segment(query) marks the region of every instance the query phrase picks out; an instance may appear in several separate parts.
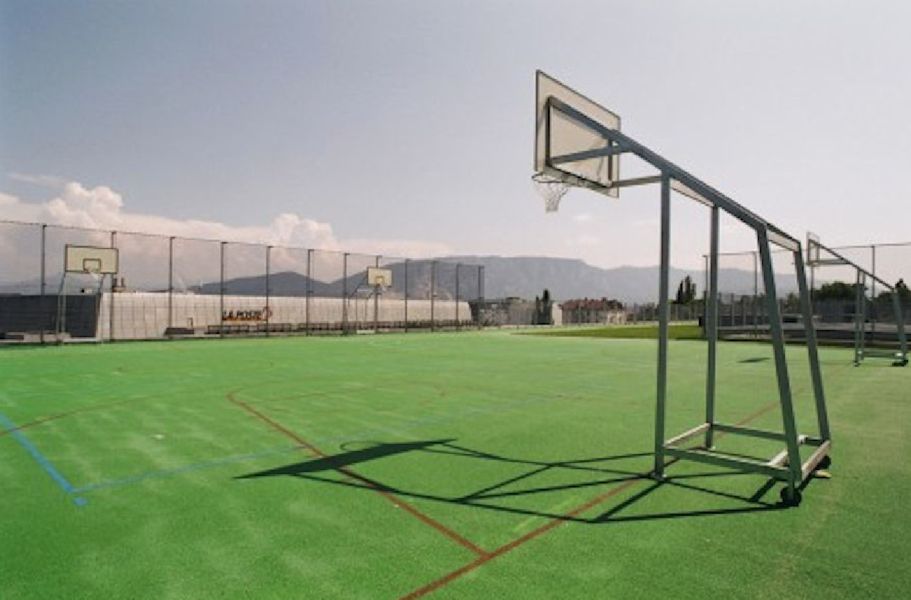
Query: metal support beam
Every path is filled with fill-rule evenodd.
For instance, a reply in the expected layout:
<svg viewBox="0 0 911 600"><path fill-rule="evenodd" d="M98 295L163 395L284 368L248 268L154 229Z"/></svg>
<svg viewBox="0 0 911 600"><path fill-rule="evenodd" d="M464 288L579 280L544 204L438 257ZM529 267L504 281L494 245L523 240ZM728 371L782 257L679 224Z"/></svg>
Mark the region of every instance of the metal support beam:
<svg viewBox="0 0 911 600"><path fill-rule="evenodd" d="M44 307L44 297L46 293L46 233L47 225L42 223L41 227L40 244L41 242L40 252L40 286L41 306ZM39 334L41 343L45 343L44 332L46 328L46 323L42 322Z"/></svg>
<svg viewBox="0 0 911 600"><path fill-rule="evenodd" d="M629 150L621 146L614 145L602 148L588 150L562 155L551 157L549 162L552 164L560 164L592 159L609 157L629 152Z"/></svg>
<svg viewBox="0 0 911 600"><path fill-rule="evenodd" d="M662 180L661 189L660 220L661 226L659 292L658 311L659 323L655 436L654 478L659 479L664 478L665 428L667 384L667 364L669 305L670 233L670 197L671 193L670 178L665 175Z"/></svg>
<svg viewBox="0 0 911 600"><path fill-rule="evenodd" d="M821 370L820 366L810 290L808 290L803 254L800 250L794 253L794 260L802 315L804 322L805 337L817 416L819 434L822 439L830 440L830 432Z"/></svg>
<svg viewBox="0 0 911 600"><path fill-rule="evenodd" d="M718 263L719 241L719 207L711 207L710 212L710 244L708 285L706 320L706 329L708 345L705 419L709 426L705 433L705 447L709 449L713 448L713 439L715 415L716 372L717 354L718 322L717 306L718 302Z"/></svg>
<svg viewBox="0 0 911 600"><path fill-rule="evenodd" d="M409 259L405 259L404 262L404 330L407 334L408 330L408 275Z"/></svg>
<svg viewBox="0 0 911 600"><path fill-rule="evenodd" d="M799 447L797 437L797 430L785 352L785 343L781 316L777 296L775 277L768 236L764 230L760 230L757 235L758 244L766 297L766 302L773 347L784 431L787 448L791 478L788 483L789 493L794 497L801 482Z"/></svg>

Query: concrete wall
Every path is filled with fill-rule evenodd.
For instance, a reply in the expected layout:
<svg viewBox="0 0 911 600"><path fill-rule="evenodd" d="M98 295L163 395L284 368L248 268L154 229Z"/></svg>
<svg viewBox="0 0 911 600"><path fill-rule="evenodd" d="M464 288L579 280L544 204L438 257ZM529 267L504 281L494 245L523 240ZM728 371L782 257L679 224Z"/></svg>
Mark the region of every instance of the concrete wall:
<svg viewBox="0 0 911 600"><path fill-rule="evenodd" d="M138 339L163 337L168 326L168 293L125 293L113 293L113 339ZM220 297L216 295L176 294L172 295L173 326L201 330L221 324ZM289 324L295 326L307 324L306 297L273 297L268 300L271 313L269 324ZM310 325L339 326L343 323L343 301L338 298L310 297L309 320ZM471 311L467 301L437 300L433 308L434 322L455 322L457 312L460 323L471 323ZM351 327L371 328L374 322L374 299L348 299L348 320ZM266 308L265 296L247 296L225 295L224 300L225 313L258 312ZM379 298L377 320L379 324L405 322L405 303L403 299ZM409 300L407 306L409 323L427 322L431 321L431 300ZM104 293L99 320L99 334L102 339L110 339L111 293ZM255 325L265 320L252 319L248 320L226 320L226 325L235 324Z"/></svg>

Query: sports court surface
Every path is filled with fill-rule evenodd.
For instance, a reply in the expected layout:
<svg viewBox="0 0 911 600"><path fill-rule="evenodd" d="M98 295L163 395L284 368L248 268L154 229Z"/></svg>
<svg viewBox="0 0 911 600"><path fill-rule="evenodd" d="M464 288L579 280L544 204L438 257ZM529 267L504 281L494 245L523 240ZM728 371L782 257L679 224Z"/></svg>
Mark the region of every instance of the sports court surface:
<svg viewBox="0 0 911 600"><path fill-rule="evenodd" d="M910 495L911 370L871 362L855 369L849 349L820 350L834 440L832 478L811 481L798 508L778 507L779 483L694 463L675 462L661 485L643 476L652 466L655 340L523 335L503 332L458 333L134 343L3 349L0 394L0 581L2 598L181 598L618 597L901 598L911 587L908 499ZM757 343L719 343L718 419L772 429L781 428L771 346ZM706 343L695 339L670 341L668 435L702 422ZM803 347L788 346L800 427L812 432L810 384ZM766 457L779 449L761 440L726 437L717 442L729 451Z"/></svg>

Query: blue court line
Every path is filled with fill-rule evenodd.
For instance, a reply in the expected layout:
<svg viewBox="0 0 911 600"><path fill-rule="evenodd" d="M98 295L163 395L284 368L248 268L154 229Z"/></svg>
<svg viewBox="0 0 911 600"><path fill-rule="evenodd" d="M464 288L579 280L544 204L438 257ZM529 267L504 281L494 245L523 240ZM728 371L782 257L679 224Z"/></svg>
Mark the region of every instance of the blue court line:
<svg viewBox="0 0 911 600"><path fill-rule="evenodd" d="M73 494L78 490L70 483L38 449L17 427L8 417L0 412L0 424L32 457L42 468L58 485L66 494ZM77 505L81 506L85 504L85 500L81 498L75 498L74 501Z"/></svg>
<svg viewBox="0 0 911 600"><path fill-rule="evenodd" d="M73 493L80 493L102 489L120 487L155 478L166 478L185 473L217 467L222 465L275 455L282 454L301 449L303 446L295 445L293 446L285 446L255 453L231 456L194 463L168 469L148 471L134 475L118 479L105 480L89 484L73 489Z"/></svg>

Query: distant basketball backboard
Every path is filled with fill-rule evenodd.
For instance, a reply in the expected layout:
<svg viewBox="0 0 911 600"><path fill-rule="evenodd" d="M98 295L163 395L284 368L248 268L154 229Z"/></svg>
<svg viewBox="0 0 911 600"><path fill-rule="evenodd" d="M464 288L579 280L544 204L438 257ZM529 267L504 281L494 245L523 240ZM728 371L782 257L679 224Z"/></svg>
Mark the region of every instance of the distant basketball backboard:
<svg viewBox="0 0 911 600"><path fill-rule="evenodd" d="M118 273L118 250L114 248L88 246L66 245L65 250L65 272L72 273L113 274Z"/></svg>
<svg viewBox="0 0 911 600"><path fill-rule="evenodd" d="M619 196L619 189L611 186L619 180L619 154L611 154L610 141L589 125L569 114L557 104L564 104L604 127L615 130L620 130L620 117L541 71L536 72L536 138L534 168L536 173L575 185L594 189L613 197Z"/></svg>
<svg viewBox="0 0 911 600"><path fill-rule="evenodd" d="M392 286L392 270L387 268L372 267L368 267L367 272L367 282L369 286L385 288Z"/></svg>

